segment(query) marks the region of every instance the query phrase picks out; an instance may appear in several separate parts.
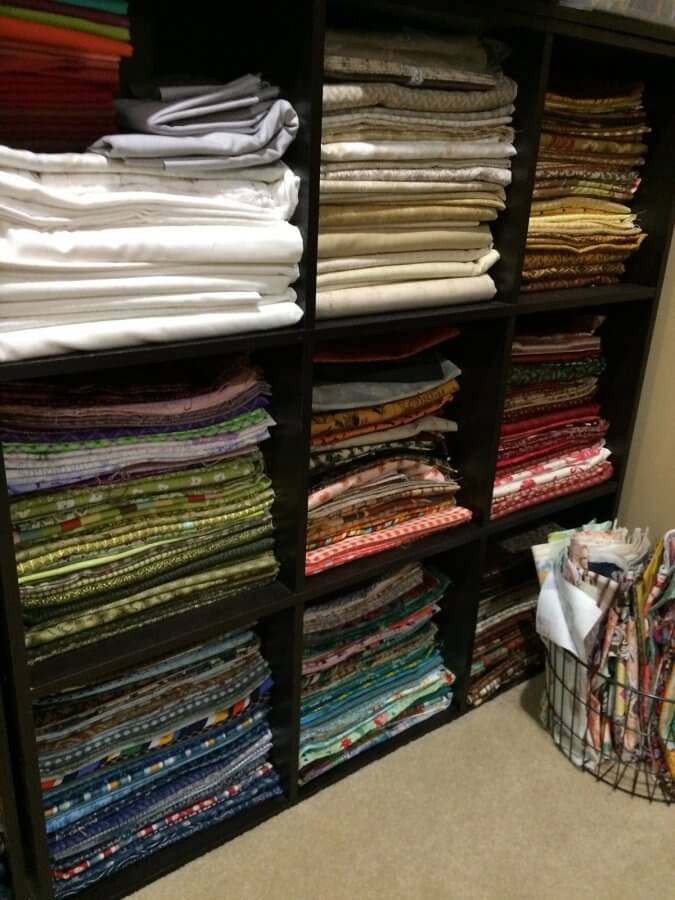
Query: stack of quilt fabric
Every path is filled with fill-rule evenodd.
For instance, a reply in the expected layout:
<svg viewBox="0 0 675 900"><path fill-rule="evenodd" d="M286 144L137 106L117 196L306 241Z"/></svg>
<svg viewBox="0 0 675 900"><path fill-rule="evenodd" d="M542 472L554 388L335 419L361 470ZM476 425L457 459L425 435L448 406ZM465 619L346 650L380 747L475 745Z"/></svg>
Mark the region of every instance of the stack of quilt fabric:
<svg viewBox="0 0 675 900"><path fill-rule="evenodd" d="M501 432L491 515L496 518L559 496L579 491L609 479L613 472L604 438L610 424L601 417L597 397L600 375L605 369L600 337L591 331L571 332L548 334L522 334L513 341L512 364Z"/></svg>
<svg viewBox="0 0 675 900"><path fill-rule="evenodd" d="M492 547L487 567L481 579L479 606L467 700L470 705L476 707L495 696L498 692L522 682L543 669L544 648L536 632L535 615L539 586L536 571L531 558L530 545L558 526L548 525L499 542Z"/></svg>
<svg viewBox="0 0 675 900"><path fill-rule="evenodd" d="M258 445L267 438L274 422L267 410L270 391L260 370L241 357L203 367L193 381L168 380L165 367L119 372L111 384L93 384L72 378L52 383L6 385L0 392L0 437L3 442L13 524L16 560L28 647L37 658L59 652L165 617L168 613L215 602L244 587L270 582L276 575L270 509L274 496Z"/></svg>
<svg viewBox="0 0 675 900"><path fill-rule="evenodd" d="M119 0L77 0L68 4L57 0L18 0L0 7L0 118L2 122L2 138L14 146L39 151L81 151L91 142L114 127L113 102L119 87L119 63L121 58L132 56L126 3Z"/></svg>
<svg viewBox="0 0 675 900"><path fill-rule="evenodd" d="M323 346L315 356L311 437L311 485L309 494L306 569L308 575L411 541L469 520L472 513L455 503L459 485L449 461L446 435L458 427L441 413L457 392L459 369L434 346L458 333L454 328L408 339L388 339L363 345Z"/></svg>
<svg viewBox="0 0 675 900"><path fill-rule="evenodd" d="M547 93L523 274L523 290L531 291L617 283L624 272L626 258L638 249L645 236L629 206L640 183L639 171L647 149L644 139L649 130L642 100L643 85L635 85L618 93L615 85L590 95L587 88L575 94Z"/></svg>
<svg viewBox="0 0 675 900"><path fill-rule="evenodd" d="M494 248L489 225L505 207L505 188L511 181L511 157L515 154L512 118L517 87L498 67L501 48L472 37L442 38L406 32L328 31L326 40L321 159L321 192L317 304L319 319L491 299L497 291L488 271L500 257Z"/></svg>
<svg viewBox="0 0 675 900"><path fill-rule="evenodd" d="M0 146L0 208L5 225L0 236L0 266L4 272L0 292L0 362L65 353L74 350L96 350L288 326L303 317L291 285L297 278L303 243L299 230L289 222L298 204L299 179L279 160L297 134L298 117L286 100L267 98L279 90L249 76L196 97L192 88L163 88L161 92L184 98L171 101L125 100L128 121L145 132L107 136L88 153L39 154Z"/></svg>
<svg viewBox="0 0 675 900"><path fill-rule="evenodd" d="M50 696L34 706L44 809L55 896L69 896L157 851L280 794L279 779L269 759L273 739L267 720L272 682L269 665L262 656L257 635L244 629L101 682Z"/></svg>
<svg viewBox="0 0 675 900"><path fill-rule="evenodd" d="M439 645L437 626L431 621L448 587L448 581L440 572L411 563L349 594L312 606L305 611L300 756L300 784L306 783L347 760L448 708L452 701L453 674L445 667Z"/></svg>

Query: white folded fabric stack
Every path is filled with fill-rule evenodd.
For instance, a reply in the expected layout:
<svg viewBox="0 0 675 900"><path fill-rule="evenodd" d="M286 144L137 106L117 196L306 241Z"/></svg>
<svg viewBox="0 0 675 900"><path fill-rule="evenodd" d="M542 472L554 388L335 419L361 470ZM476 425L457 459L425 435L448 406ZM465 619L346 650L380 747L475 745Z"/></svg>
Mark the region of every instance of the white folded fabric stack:
<svg viewBox="0 0 675 900"><path fill-rule="evenodd" d="M291 285L297 278L303 243L299 230L288 222L297 207L299 180L280 159L297 132L297 116L287 101L275 99L277 91L250 75L228 86L166 89L178 101L126 101L126 118L155 131L105 137L88 153L36 154L0 146L0 362L54 355L75 350L96 350L289 326L303 317ZM140 143L146 152L125 154L127 146Z"/></svg>
<svg viewBox="0 0 675 900"><path fill-rule="evenodd" d="M505 187L510 183L514 133L511 124L517 87L493 62L495 48L471 37L441 38L408 33L327 32L321 159L321 198L317 300L319 319L491 299L497 291L488 271L498 259L488 224L505 208Z"/></svg>

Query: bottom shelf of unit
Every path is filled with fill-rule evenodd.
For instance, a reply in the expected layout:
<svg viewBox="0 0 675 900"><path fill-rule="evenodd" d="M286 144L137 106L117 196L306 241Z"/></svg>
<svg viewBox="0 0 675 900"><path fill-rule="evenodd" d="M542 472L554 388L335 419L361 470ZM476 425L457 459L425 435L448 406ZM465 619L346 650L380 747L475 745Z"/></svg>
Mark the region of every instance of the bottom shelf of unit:
<svg viewBox="0 0 675 900"><path fill-rule="evenodd" d="M483 708L496 699L508 691L521 685L543 674L545 670L545 662L542 660L541 664L533 668L523 675L520 679L501 687L491 696L478 705L471 705L467 699L465 713L469 713Z"/></svg>
<svg viewBox="0 0 675 900"><path fill-rule="evenodd" d="M354 773L369 764L387 755L412 741L445 725L460 717L459 707L455 708L456 700L450 708L412 727L408 730L386 741L339 765L299 788L299 800L301 801L312 795Z"/></svg>
<svg viewBox="0 0 675 900"><path fill-rule="evenodd" d="M138 890L260 824L289 807L289 800L285 797L279 797L264 802L250 810L202 831L148 856L143 862L134 864L113 874L88 888L74 895L77 900L117 900ZM225 896L216 889L213 896Z"/></svg>
<svg viewBox="0 0 675 900"><path fill-rule="evenodd" d="M485 529L489 535L510 531L511 529L534 524L558 513L590 502L599 499L616 495L619 486L616 481L610 480L582 491L558 497L550 501L525 508L506 516L488 522Z"/></svg>

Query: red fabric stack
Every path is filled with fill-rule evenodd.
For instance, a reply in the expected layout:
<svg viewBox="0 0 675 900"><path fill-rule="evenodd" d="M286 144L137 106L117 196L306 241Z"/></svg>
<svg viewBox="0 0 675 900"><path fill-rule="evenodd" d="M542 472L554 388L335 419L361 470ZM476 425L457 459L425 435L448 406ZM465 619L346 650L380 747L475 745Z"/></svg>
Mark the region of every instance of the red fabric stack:
<svg viewBox="0 0 675 900"><path fill-rule="evenodd" d="M131 56L126 2L116 0L76 0L70 4L50 0L15 0L11 5L0 7L0 141L15 147L41 152L81 151L100 136L115 130L113 101L119 91L119 58Z"/></svg>
<svg viewBox="0 0 675 900"><path fill-rule="evenodd" d="M521 335L514 340L512 351L513 365L501 432L491 516L497 518L569 493L574 493L611 478L613 470L603 441L610 424L600 416L600 405L596 402L599 375L604 369L600 337L592 332L575 332Z"/></svg>

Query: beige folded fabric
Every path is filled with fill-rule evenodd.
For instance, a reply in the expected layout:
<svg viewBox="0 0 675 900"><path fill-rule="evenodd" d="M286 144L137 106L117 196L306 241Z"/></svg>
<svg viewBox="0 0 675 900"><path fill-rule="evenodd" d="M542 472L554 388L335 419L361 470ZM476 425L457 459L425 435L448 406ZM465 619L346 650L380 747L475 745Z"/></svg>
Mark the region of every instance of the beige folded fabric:
<svg viewBox="0 0 675 900"><path fill-rule="evenodd" d="M502 207L482 205L460 206L448 203L401 206L397 203L390 204L362 204L357 207L328 205L322 205L320 209L320 229L339 227L349 227L375 225L395 225L408 224L412 227L428 225L432 223L452 221L491 221L497 219L497 209Z"/></svg>
<svg viewBox="0 0 675 900"><path fill-rule="evenodd" d="M528 235L544 236L596 234L601 235L634 236L640 234L641 230L638 226L632 226L628 224L616 224L605 222L574 222L566 224L559 222L547 224L545 218L541 223L531 219L528 228Z"/></svg>
<svg viewBox="0 0 675 900"><path fill-rule="evenodd" d="M378 83L323 84L323 110L348 109L377 106L402 109L443 112L473 112L495 109L514 102L517 92L517 85L510 78L502 77L493 88L485 91L452 91L411 88L384 82Z"/></svg>
<svg viewBox="0 0 675 900"><path fill-rule="evenodd" d="M322 291L374 285L437 279L475 277L486 273L499 260L499 253L493 249L484 254L479 260L470 262L427 262L364 268L317 275L317 289Z"/></svg>
<svg viewBox="0 0 675 900"><path fill-rule="evenodd" d="M570 213L576 214L604 212L619 215L631 215L631 208L621 203L611 201L581 196L571 196L558 200L536 200L531 203L531 215L550 215Z"/></svg>
<svg viewBox="0 0 675 900"><path fill-rule="evenodd" d="M456 191L448 190L447 182L418 182L414 181L394 182L368 181L345 181L320 179L320 188L322 197L329 196L331 204L343 201L345 196L360 196L363 202L374 202L374 195L382 194L386 197L395 194L405 194L409 197L418 196L438 197L445 194L449 200ZM505 195L500 192L495 192L496 196L505 199ZM461 192L465 192L463 184Z"/></svg>
<svg viewBox="0 0 675 900"><path fill-rule="evenodd" d="M422 180L426 179L437 180L440 173L444 173L445 181L475 181L494 182L505 187L511 181L511 159L496 160L485 166L474 160L467 165L459 161L424 159L426 160L407 160L403 163L382 160L358 161L322 162L320 169L321 173L367 170L378 171L383 170L400 173L409 171L421 173L417 176Z"/></svg>
<svg viewBox="0 0 675 900"><path fill-rule="evenodd" d="M418 141L465 141L496 140L502 142L512 143L515 135L513 129L502 126L488 129L474 129L467 133L451 129L411 126L396 127L388 126L364 125L335 130L324 126L322 130L322 144L342 142L362 141L373 142L406 140L412 133Z"/></svg>
<svg viewBox="0 0 675 900"><path fill-rule="evenodd" d="M505 209L505 199L497 193L479 192L470 193L460 192L447 194L439 192L434 194L432 200L426 200L416 205L426 209L432 206L438 206L456 208L463 207L479 209ZM330 195L321 199L322 209L343 209L345 205L341 196L334 197ZM364 206L382 207L386 206L391 210L391 204L400 204L400 198L394 195L384 204L380 202L365 203Z"/></svg>
<svg viewBox="0 0 675 900"><path fill-rule="evenodd" d="M414 251L387 253L379 253L347 257L340 257L318 260L317 265L317 274L323 274L347 271L354 269L362 269L423 263L428 264L458 262L472 262L478 260L485 255L485 249L443 249L445 250Z"/></svg>
<svg viewBox="0 0 675 900"><path fill-rule="evenodd" d="M423 230L432 227L436 230L443 229L453 230L458 229L469 229L478 227L483 222L477 217L469 219L465 216L461 219L450 219L426 222L422 219L414 222L393 224L381 223L370 225L362 225L358 224L326 227L321 229L323 234L335 233L333 234L349 233L355 230L372 227L383 233L394 233Z"/></svg>
<svg viewBox="0 0 675 900"><path fill-rule="evenodd" d="M468 141L432 140L394 140L390 141L348 141L321 145L321 159L325 161L367 161L375 159L380 160L411 160L439 159L464 161L469 165L476 165L483 161L489 166L495 161L507 159L515 155L515 148L511 143L492 140Z"/></svg>
<svg viewBox="0 0 675 900"><path fill-rule="evenodd" d="M614 237L608 235L597 241L590 241L586 244L580 243L573 243L568 236L558 239L547 237L528 238L527 243L528 250L544 250L567 251L581 255L607 249L613 250L619 247L624 250L626 256L638 249L642 242L647 237L644 233L630 239Z"/></svg>
<svg viewBox="0 0 675 900"><path fill-rule="evenodd" d="M476 277L417 281L338 290L322 291L317 292L317 318L322 319L371 314L414 308L437 307L490 300L496 293L496 288L490 276L485 274Z"/></svg>
<svg viewBox="0 0 675 900"><path fill-rule="evenodd" d="M435 111L430 112L394 109L387 109L378 106L340 112L323 111L322 128L344 126L350 127L363 124L394 125L405 127L433 124L433 127L442 127L462 129L482 128L498 125L510 125L515 108L512 103L483 113L467 113L446 114L441 116Z"/></svg>
<svg viewBox="0 0 675 900"><path fill-rule="evenodd" d="M486 46L477 36L467 36L433 35L409 29L365 30L327 28L324 46L327 54L352 54L364 59L379 60L406 60L413 64L452 65L476 72L487 72L489 61Z"/></svg>
<svg viewBox="0 0 675 900"><path fill-rule="evenodd" d="M467 249L488 248L492 246L492 237L488 226L482 225L475 228L445 230L423 229L417 231L385 232L376 229L330 234L320 234L318 241L318 254L320 258L328 258L373 253L394 252L416 250Z"/></svg>
<svg viewBox="0 0 675 900"><path fill-rule="evenodd" d="M334 78L339 78L360 80L371 79L375 81L386 80L414 85L426 84L461 90L473 89L477 90L489 88L495 84L496 78L490 74L473 72L446 65L431 65L427 63L414 64L407 61L396 59L388 60L362 57L353 55L328 53L324 55L324 73Z"/></svg>

